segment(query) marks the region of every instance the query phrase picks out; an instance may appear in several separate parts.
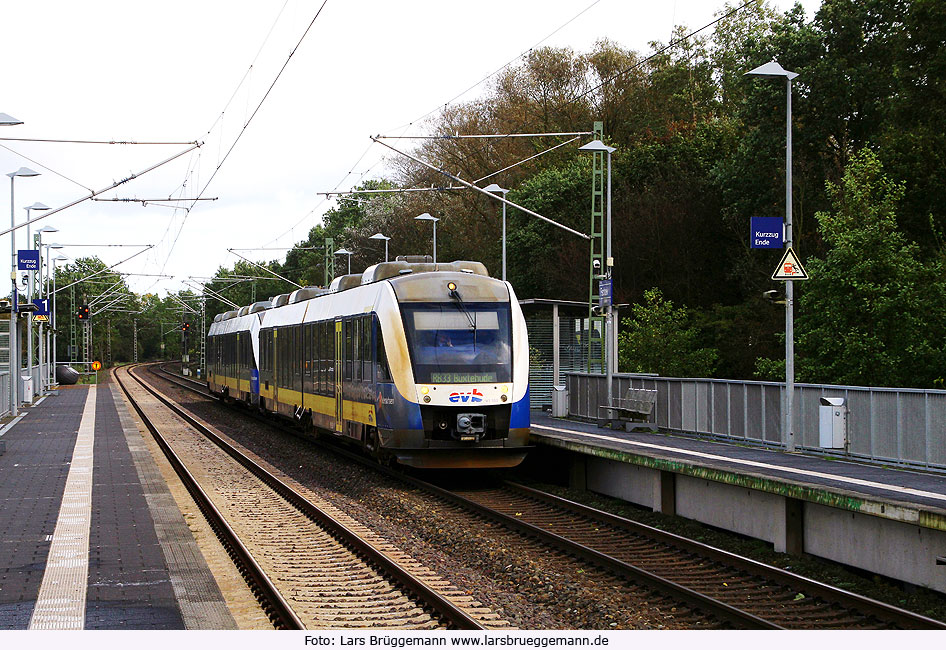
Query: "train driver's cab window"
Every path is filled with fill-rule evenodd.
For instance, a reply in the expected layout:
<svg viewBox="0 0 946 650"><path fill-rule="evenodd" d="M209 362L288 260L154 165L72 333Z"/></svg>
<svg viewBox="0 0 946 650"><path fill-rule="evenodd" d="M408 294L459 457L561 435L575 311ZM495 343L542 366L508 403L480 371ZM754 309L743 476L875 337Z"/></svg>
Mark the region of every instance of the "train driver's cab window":
<svg viewBox="0 0 946 650"><path fill-rule="evenodd" d="M511 381L512 371L511 344L511 321L509 304L500 303L451 303L403 303L402 310L415 379L419 383L479 383Z"/></svg>

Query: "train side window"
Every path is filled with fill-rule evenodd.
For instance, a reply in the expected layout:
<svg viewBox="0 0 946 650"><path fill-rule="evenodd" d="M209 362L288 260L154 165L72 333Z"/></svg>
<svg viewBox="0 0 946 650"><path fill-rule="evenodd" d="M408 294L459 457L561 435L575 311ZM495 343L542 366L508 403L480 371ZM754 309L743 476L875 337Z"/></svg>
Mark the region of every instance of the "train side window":
<svg viewBox="0 0 946 650"><path fill-rule="evenodd" d="M311 363L310 358L311 346L309 334L310 332L310 328L308 324L301 325L302 339L301 345L302 355L303 388L305 384L305 378L311 374Z"/></svg>
<svg viewBox="0 0 946 650"><path fill-rule="evenodd" d="M314 393L317 387L318 375L318 367L317 363L318 353L318 331L316 323L310 323L306 325L306 338L308 343L307 370L309 377L309 390Z"/></svg>
<svg viewBox="0 0 946 650"><path fill-rule="evenodd" d="M302 325L292 325L292 390L301 390L302 368Z"/></svg>
<svg viewBox="0 0 946 650"><path fill-rule="evenodd" d="M343 377L344 380L350 381L352 377L352 337L354 328L350 319L342 322L343 332L344 348L343 362L344 366Z"/></svg>
<svg viewBox="0 0 946 650"><path fill-rule="evenodd" d="M316 327L319 334L318 354L319 364L319 384L320 390L325 391L326 359L325 351L326 345L326 337L325 322L322 323L318 323Z"/></svg>
<svg viewBox="0 0 946 650"><path fill-rule="evenodd" d="M286 386L291 389L294 388L294 375L297 367L295 359L295 351L296 345L295 328L291 325L286 328L287 338L286 354L287 362Z"/></svg>
<svg viewBox="0 0 946 650"><path fill-rule="evenodd" d="M334 378L331 373L334 366L334 325L332 321L326 321L322 323L322 366L323 370L322 383L323 392L330 395L333 389Z"/></svg>
<svg viewBox="0 0 946 650"><path fill-rule="evenodd" d="M352 356L352 380L357 382L361 380L362 376L361 369L361 348L362 330L360 317L352 320L353 329Z"/></svg>
<svg viewBox="0 0 946 650"><path fill-rule="evenodd" d="M313 380L314 392L320 392L323 372L322 359L322 345L321 336L322 332L321 323L317 322L313 324Z"/></svg>
<svg viewBox="0 0 946 650"><path fill-rule="evenodd" d="M336 370L335 357L336 342L335 325L334 321L326 321L327 341L326 340L327 349L326 360L327 374L326 379L327 383L326 388L327 393L331 395L334 394L335 386L335 374ZM338 369L339 373L342 370Z"/></svg>
<svg viewBox="0 0 946 650"><path fill-rule="evenodd" d="M391 382L391 374L389 368L379 319L375 315L374 319L375 341L375 356L377 364L377 382Z"/></svg>
<svg viewBox="0 0 946 650"><path fill-rule="evenodd" d="M287 332L284 328L280 328L277 332L277 348L278 370L278 383L279 387L286 387L285 376L287 364L285 356L285 352L287 345Z"/></svg>
<svg viewBox="0 0 946 650"><path fill-rule="evenodd" d="M363 380L367 383L371 383L373 379L372 360L373 359L372 352L373 348L372 337L373 337L371 316L365 316L361 318L363 335L362 342L362 372Z"/></svg>

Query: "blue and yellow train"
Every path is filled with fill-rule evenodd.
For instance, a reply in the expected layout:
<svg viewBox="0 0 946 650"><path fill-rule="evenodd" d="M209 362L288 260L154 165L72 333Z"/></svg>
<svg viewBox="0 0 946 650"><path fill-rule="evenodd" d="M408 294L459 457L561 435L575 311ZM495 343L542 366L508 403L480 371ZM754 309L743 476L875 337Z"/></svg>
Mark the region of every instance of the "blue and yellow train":
<svg viewBox="0 0 946 650"><path fill-rule="evenodd" d="M214 317L207 341L207 376L209 391L226 400L234 400L295 422L314 435L330 435L351 441L380 459L422 468L511 467L521 462L529 449L528 341L525 322L511 284L489 277L482 263L462 261L438 264L397 261L378 264L359 274L341 276L327 289L305 288Z"/></svg>

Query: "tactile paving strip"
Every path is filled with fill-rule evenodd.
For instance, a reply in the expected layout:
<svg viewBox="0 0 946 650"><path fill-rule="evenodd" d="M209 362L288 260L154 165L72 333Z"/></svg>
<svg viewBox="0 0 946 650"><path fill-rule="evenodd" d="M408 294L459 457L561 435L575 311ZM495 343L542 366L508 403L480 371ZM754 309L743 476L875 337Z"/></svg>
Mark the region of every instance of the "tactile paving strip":
<svg viewBox="0 0 946 650"><path fill-rule="evenodd" d="M59 514L51 543L47 564L29 627L33 629L52 629L69 630L82 629L84 625L89 552L89 534L91 514L93 455L96 390L93 386L89 391L85 405Z"/></svg>

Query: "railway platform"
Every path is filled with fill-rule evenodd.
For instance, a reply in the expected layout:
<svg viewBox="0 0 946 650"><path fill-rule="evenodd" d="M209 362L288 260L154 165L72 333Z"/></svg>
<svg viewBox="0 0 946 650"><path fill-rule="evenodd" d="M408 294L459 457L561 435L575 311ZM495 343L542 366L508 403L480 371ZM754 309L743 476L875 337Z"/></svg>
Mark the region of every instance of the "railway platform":
<svg viewBox="0 0 946 650"><path fill-rule="evenodd" d="M589 490L773 543L777 551L812 554L946 593L946 475L852 462L652 432L613 430L592 424L551 417L533 410L531 439L538 447L538 461L546 467L557 461L573 487Z"/></svg>
<svg viewBox="0 0 946 650"><path fill-rule="evenodd" d="M5 448L0 461L0 629L230 629L236 627L215 580L116 386L112 383L62 388L24 410L26 415L2 431Z"/></svg>

